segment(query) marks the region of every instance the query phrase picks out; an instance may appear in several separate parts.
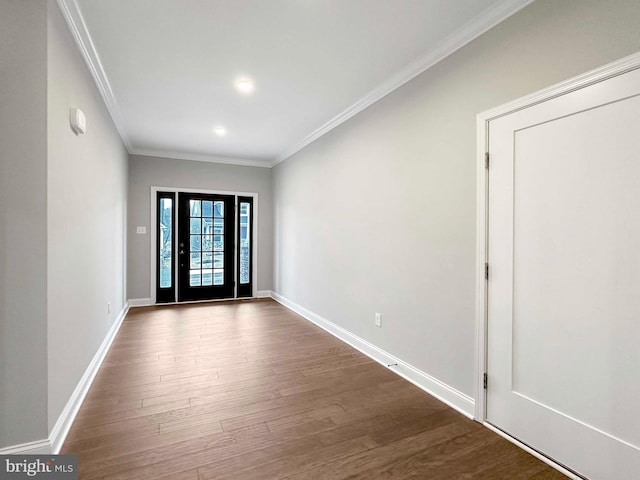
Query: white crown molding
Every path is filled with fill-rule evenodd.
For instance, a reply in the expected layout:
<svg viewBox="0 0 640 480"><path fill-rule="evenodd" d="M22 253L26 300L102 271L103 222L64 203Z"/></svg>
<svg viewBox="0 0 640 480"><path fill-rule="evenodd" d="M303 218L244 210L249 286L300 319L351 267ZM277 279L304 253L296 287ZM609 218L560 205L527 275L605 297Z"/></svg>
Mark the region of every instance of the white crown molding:
<svg viewBox="0 0 640 480"><path fill-rule="evenodd" d="M128 137L117 101L83 17L80 7L76 0L56 0L93 78L125 146L130 154L238 165L270 168L283 161L328 132L338 126L464 46L494 26L535 0L504 0L497 3L491 8L462 27L421 58L388 79L368 94L274 159L257 160L180 152L161 151L134 148Z"/></svg>
<svg viewBox="0 0 640 480"><path fill-rule="evenodd" d="M130 152L132 146L126 132L118 104L96 49L76 0L57 0L58 5L80 50L83 57L110 114L116 128L126 148Z"/></svg>
<svg viewBox="0 0 640 480"><path fill-rule="evenodd" d="M227 157L211 155L168 151L160 150L133 148L135 149L129 149L129 153L133 155L138 155L183 160L187 160L214 163L228 164L233 165L257 167L270 168L271 164L269 159L262 160L256 159L248 159L236 157Z"/></svg>
<svg viewBox="0 0 640 480"><path fill-rule="evenodd" d="M128 137L119 106L100 58L85 22L81 9L76 0L57 0L58 5L64 17L84 59L122 140L129 154L216 163L270 168L272 159L259 160L180 152L135 148Z"/></svg>
<svg viewBox="0 0 640 480"><path fill-rule="evenodd" d="M368 94L303 139L294 146L286 150L270 164L273 167L288 158L328 132L338 126L447 57L510 16L534 1L535 0L504 0L496 4L491 8L469 22L441 42L422 57L398 73L388 79Z"/></svg>

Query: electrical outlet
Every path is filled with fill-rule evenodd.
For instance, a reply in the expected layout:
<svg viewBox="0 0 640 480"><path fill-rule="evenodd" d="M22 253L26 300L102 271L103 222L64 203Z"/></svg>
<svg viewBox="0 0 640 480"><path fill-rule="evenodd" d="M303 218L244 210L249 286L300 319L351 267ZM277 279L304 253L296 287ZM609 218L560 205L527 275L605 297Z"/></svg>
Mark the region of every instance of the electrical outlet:
<svg viewBox="0 0 640 480"><path fill-rule="evenodd" d="M382 324L382 314L378 313L375 313L375 324L376 326L381 328Z"/></svg>

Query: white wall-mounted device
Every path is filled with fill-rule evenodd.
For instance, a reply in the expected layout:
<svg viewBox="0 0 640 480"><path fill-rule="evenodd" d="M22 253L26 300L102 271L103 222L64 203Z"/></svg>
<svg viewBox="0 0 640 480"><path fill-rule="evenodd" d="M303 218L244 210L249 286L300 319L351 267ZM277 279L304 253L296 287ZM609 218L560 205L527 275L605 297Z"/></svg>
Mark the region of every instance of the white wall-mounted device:
<svg viewBox="0 0 640 480"><path fill-rule="evenodd" d="M86 131L86 118L84 114L80 109L76 108L71 108L70 113L70 125L75 134L78 135L84 134Z"/></svg>

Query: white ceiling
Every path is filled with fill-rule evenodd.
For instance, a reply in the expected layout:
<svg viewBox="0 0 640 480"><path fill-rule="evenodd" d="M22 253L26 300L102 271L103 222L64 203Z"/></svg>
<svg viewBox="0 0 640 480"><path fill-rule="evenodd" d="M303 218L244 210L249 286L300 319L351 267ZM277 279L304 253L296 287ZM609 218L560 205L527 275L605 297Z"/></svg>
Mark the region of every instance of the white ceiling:
<svg viewBox="0 0 640 480"><path fill-rule="evenodd" d="M274 165L443 58L531 1L529 0L60 0L58 1L130 153L265 166ZM250 95L239 95L233 84L243 75L255 81L255 92ZM217 124L226 127L227 135L219 138L212 131Z"/></svg>

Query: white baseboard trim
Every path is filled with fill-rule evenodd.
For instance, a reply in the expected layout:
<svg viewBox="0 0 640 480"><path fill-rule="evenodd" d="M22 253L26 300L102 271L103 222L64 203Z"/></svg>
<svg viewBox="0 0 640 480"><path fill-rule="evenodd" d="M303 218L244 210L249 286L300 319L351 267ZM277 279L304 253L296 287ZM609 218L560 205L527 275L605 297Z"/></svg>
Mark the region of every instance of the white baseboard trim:
<svg viewBox="0 0 640 480"><path fill-rule="evenodd" d="M278 302L361 352L441 401L473 420L475 411L475 403L474 399L405 362L339 326L325 319L279 294L273 291L271 297ZM397 364L397 366L386 367L391 364Z"/></svg>
<svg viewBox="0 0 640 480"><path fill-rule="evenodd" d="M0 455L27 454L58 454L83 401L125 317L129 309L129 304L125 303L99 348L76 387L51 431L48 439L45 439L0 449Z"/></svg>
<svg viewBox="0 0 640 480"><path fill-rule="evenodd" d="M51 431L48 439L45 439L0 449L0 455L29 454L58 454L83 401L112 343L116 336L129 309L129 304L125 303L99 348L76 387Z"/></svg>
<svg viewBox="0 0 640 480"><path fill-rule="evenodd" d="M0 455L28 455L51 454L51 445L49 439L44 439L37 441L31 442L12 446L3 448L0 448Z"/></svg>
<svg viewBox="0 0 640 480"><path fill-rule="evenodd" d="M122 309L86 370L54 426L49 436L50 453L58 454L73 422L88 391L125 318L130 306L127 301Z"/></svg>
<svg viewBox="0 0 640 480"><path fill-rule="evenodd" d="M128 299L127 303L128 303L129 307L148 306L154 305L151 298L141 298L137 299Z"/></svg>
<svg viewBox="0 0 640 480"><path fill-rule="evenodd" d="M523 443L487 422L482 424L489 429L527 452L536 458L562 473L566 476L573 480L584 480L584 478L571 471Z"/></svg>
<svg viewBox="0 0 640 480"><path fill-rule="evenodd" d="M150 298L139 298L137 299L129 299L128 303L130 307L152 306L155 305ZM206 303L218 301L225 301L234 300L234 298L225 298L224 299L216 300L189 301L177 302L168 302L160 304L162 305L174 305L178 304L199 303ZM256 291L254 298L270 298L272 293L271 290L264 290L260 291ZM242 299L240 298L235 298L236 299Z"/></svg>

